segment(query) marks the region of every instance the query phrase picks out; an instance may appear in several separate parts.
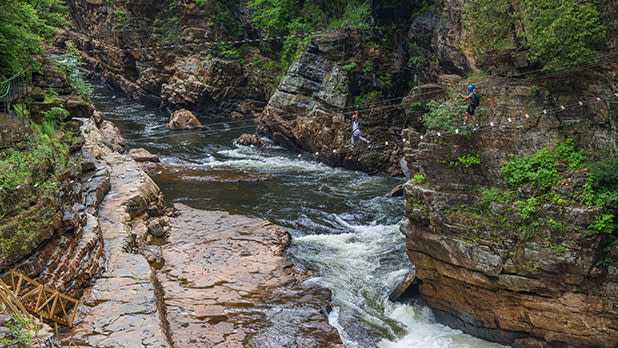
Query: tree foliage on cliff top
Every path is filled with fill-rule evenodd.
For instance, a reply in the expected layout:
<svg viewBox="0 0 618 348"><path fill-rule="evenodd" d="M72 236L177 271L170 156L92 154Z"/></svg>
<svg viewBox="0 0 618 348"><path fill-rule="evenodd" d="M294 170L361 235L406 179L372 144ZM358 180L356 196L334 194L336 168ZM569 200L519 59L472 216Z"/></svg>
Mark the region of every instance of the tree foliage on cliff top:
<svg viewBox="0 0 618 348"><path fill-rule="evenodd" d="M347 26L364 28L368 27L368 19L371 15L371 10L368 3L357 0L333 0L329 2L314 0L301 1L275 0L249 0L248 7L251 12L251 24L254 29L269 36L286 36L312 32L327 27L334 27ZM277 53L283 66L287 67L303 47L303 38L291 36L286 38Z"/></svg>
<svg viewBox="0 0 618 348"><path fill-rule="evenodd" d="M54 26L69 24L66 20L66 8L61 0L1 0L0 5L0 53L0 78L5 78L23 69L30 67L39 68L36 56L43 54L42 45L43 41L50 40L56 31Z"/></svg>
<svg viewBox="0 0 618 348"><path fill-rule="evenodd" d="M606 34L606 29L600 20L597 0L516 0L512 1L492 0L468 0L466 10L467 19L466 23L471 35L469 42L477 55L489 50L522 49L527 50L528 59L543 66L544 70L557 70L597 61L599 55L598 51Z"/></svg>

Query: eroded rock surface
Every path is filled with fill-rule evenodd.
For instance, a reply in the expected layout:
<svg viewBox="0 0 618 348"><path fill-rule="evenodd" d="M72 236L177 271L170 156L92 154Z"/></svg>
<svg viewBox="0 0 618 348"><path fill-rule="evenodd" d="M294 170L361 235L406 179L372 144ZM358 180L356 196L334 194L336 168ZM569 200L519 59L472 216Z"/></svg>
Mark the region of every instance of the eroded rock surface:
<svg viewBox="0 0 618 348"><path fill-rule="evenodd" d="M172 229L166 245L161 247L165 265L157 275L163 289L168 310L166 314L174 347L343 347L336 330L327 324L326 315L330 295L329 291L306 283L310 273L296 270L291 262L285 258L285 250L291 240L288 233L282 228L265 221L216 211L201 211L178 204L174 206L181 214L171 221Z"/></svg>
<svg viewBox="0 0 618 348"><path fill-rule="evenodd" d="M76 319L76 326L62 337L65 344L76 344L82 347L169 347L159 319L159 310L156 302L152 268L141 254L131 253L132 240L131 219L144 213L150 203L159 201L159 191L156 185L129 156L119 154L100 144L103 136L96 128L94 121L89 120L84 127L83 132L86 137L86 146L94 151L110 172L111 188L98 210L101 233L104 245L105 263L104 271L91 287L86 290L82 298Z"/></svg>

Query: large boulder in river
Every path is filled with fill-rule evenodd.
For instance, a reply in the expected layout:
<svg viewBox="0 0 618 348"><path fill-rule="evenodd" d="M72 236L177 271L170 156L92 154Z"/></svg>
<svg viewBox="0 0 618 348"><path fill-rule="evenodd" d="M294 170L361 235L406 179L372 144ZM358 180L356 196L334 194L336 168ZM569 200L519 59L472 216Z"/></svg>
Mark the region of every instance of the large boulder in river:
<svg viewBox="0 0 618 348"><path fill-rule="evenodd" d="M184 109L176 111L171 115L169 123L165 126L173 130L178 129L193 129L202 128L203 126L191 111Z"/></svg>
<svg viewBox="0 0 618 348"><path fill-rule="evenodd" d="M158 155L150 153L150 152L143 148L134 148L136 149L131 149L128 154L132 158L137 162L159 162L159 158Z"/></svg>
<svg viewBox="0 0 618 348"><path fill-rule="evenodd" d="M252 145L261 147L270 146L270 144L261 139L257 134L243 134L236 139L236 144L241 145L248 146Z"/></svg>

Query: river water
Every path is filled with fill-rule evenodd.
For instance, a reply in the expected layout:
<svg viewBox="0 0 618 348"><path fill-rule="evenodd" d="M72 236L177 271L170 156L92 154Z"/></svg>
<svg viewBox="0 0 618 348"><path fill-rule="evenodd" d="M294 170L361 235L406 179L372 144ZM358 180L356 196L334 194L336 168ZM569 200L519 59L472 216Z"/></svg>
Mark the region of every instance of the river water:
<svg viewBox="0 0 618 348"><path fill-rule="evenodd" d="M204 122L205 128L199 131L169 131L165 126L170 114L152 105L127 99L101 85L95 84L92 99L97 109L104 113L104 118L117 125L130 148L142 147L159 156L162 162L194 172L223 171L240 173L249 177L274 176L269 180L260 180L216 182L205 177L190 177L180 182L153 175L168 204L179 202L198 209L218 210L265 219L288 229L293 238L288 256L299 265L320 271L320 277L311 280L331 290L333 310L328 321L338 329L347 348L371 347L476 348L501 347L495 344L480 340L435 322L430 309L419 300L411 299L404 303L392 303L387 298L389 293L406 274L412 266L406 256L404 236L399 232L399 223L403 218L403 198L383 198L393 187L401 183L403 179L378 177L359 172L330 167L279 147L262 149L235 146L233 140L243 133L254 133L255 125L249 121L223 120Z"/></svg>

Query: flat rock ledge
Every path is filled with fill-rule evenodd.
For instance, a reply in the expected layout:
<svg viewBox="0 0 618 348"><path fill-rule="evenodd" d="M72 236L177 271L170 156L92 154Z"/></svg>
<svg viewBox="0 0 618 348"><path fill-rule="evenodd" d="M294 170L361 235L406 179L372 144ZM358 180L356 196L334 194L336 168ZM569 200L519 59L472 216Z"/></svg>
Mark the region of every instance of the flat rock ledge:
<svg viewBox="0 0 618 348"><path fill-rule="evenodd" d="M163 289L167 306L167 318L174 347L343 347L337 331L327 323L326 314L331 291L310 285L306 281L312 274L296 270L291 262L285 256L285 251L290 241L289 233L283 228L263 220L229 214L225 212L197 210L177 203L174 208L181 214L171 221L172 230L167 244L162 249L165 265L157 275Z"/></svg>

